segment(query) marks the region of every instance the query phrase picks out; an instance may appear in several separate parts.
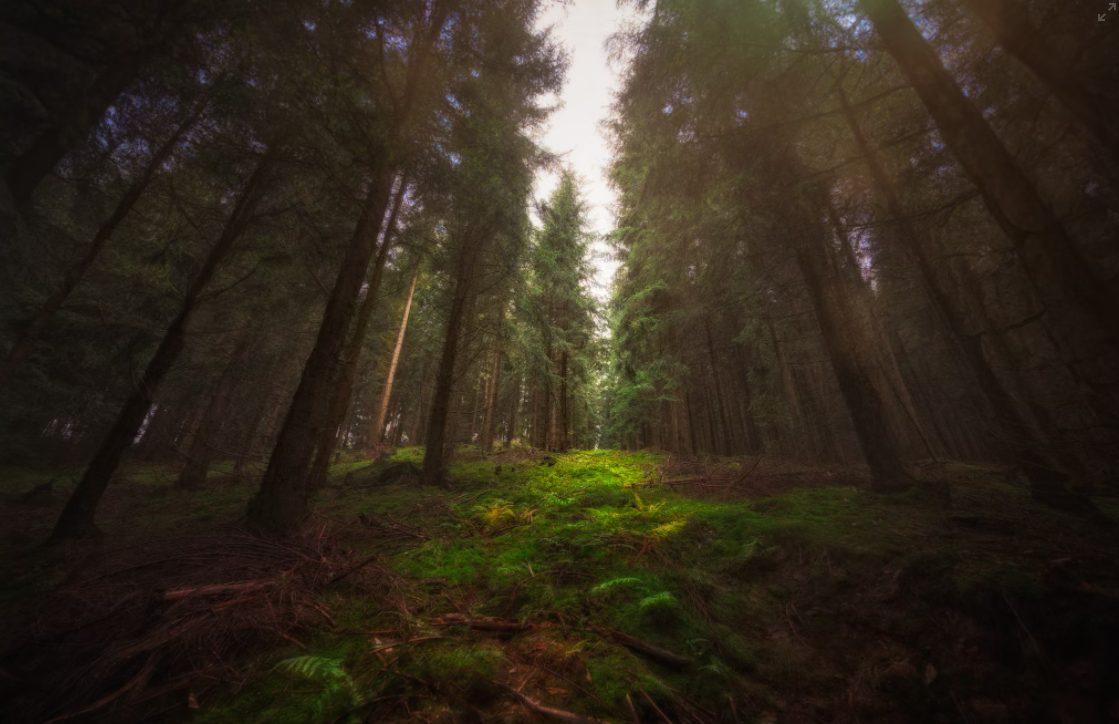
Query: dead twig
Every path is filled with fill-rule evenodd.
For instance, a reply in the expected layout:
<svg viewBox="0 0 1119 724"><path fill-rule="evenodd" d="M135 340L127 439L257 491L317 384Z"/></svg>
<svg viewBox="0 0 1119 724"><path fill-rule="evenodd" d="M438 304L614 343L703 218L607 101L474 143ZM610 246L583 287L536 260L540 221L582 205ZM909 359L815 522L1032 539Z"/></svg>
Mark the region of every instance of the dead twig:
<svg viewBox="0 0 1119 724"><path fill-rule="evenodd" d="M504 684L498 683L499 687L503 689L527 708L534 712L573 724L609 724L603 720L589 717L548 706Z"/></svg>

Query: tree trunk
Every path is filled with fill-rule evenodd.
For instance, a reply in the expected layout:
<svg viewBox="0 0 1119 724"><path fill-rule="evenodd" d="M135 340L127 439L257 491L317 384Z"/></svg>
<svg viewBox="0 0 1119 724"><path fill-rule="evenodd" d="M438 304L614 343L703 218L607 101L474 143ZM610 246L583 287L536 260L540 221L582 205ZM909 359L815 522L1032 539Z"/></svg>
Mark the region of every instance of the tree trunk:
<svg viewBox="0 0 1119 724"><path fill-rule="evenodd" d="M494 353L494 358L490 378L490 392L487 403L481 448L488 453L492 451L496 431L497 417L497 405L499 396L503 332L502 327L504 323L505 312L503 304L499 320Z"/></svg>
<svg viewBox="0 0 1119 724"><path fill-rule="evenodd" d="M567 452L569 445L567 377L568 371L568 355L566 349L561 351L560 370L560 387L559 391L560 405L558 412L559 418L557 452Z"/></svg>
<svg viewBox="0 0 1119 724"><path fill-rule="evenodd" d="M518 415L522 402L522 387L520 375L517 375L513 390L510 415L507 426L506 435L503 447L505 449L510 449L513 441L517 434L518 422Z"/></svg>
<svg viewBox="0 0 1119 724"><path fill-rule="evenodd" d="M318 490L325 482L340 430L351 407L353 389L369 325L377 302L385 265L394 240L396 226L403 198L407 189L407 179L401 176L394 202L384 229L380 246L368 282L365 286L365 296L355 315L354 327L344 353L337 379L332 387L327 393L330 405L326 424L321 428L309 477L310 491Z"/></svg>
<svg viewBox="0 0 1119 724"><path fill-rule="evenodd" d="M82 258L73 266L67 270L60 285L42 305L0 365L0 386L5 384L16 367L27 355L38 341L47 325L94 263L110 238L144 192L158 171L171 155L184 135L194 124L204 108L199 105L176 129L172 135L156 152L140 177L136 179L121 198L113 212L98 230Z"/></svg>
<svg viewBox="0 0 1119 724"><path fill-rule="evenodd" d="M427 428L425 454L423 462L422 479L425 484L441 484L445 473L446 461L446 427L451 405L459 343L472 292L474 271L477 260L480 243L474 243L471 237L476 233L468 229L457 262L454 286L442 354L436 376L435 386Z"/></svg>
<svg viewBox="0 0 1119 724"><path fill-rule="evenodd" d="M1047 500L1064 492L1061 480L1064 476L1042 457L1045 442L1020 413L1012 396L1000 380L984 354L980 337L969 333L951 294L935 272L929 253L930 241L918 227L906 221L897 221L895 236L909 256L914 259L924 286L943 325L948 329L963 359L973 374L984 399L992 412L995 429L994 440L1000 447L1000 457L1019 468L1030 482L1032 494L1040 500ZM843 91L839 88L840 103L853 136L865 159L877 192L890 216L899 220L908 218L905 206L896 192L892 181L875 148L866 137ZM1055 430L1044 432L1045 437L1058 435Z"/></svg>
<svg viewBox="0 0 1119 724"><path fill-rule="evenodd" d="M378 408L372 428L371 439L375 444L384 442L384 424L392 391L394 379L402 348L416 286L420 272L420 263L417 264L403 310L400 328L397 337Z"/></svg>
<svg viewBox="0 0 1119 724"><path fill-rule="evenodd" d="M259 200L265 179L275 159L275 148L270 148L260 160L245 186L217 241L211 249L202 267L192 281L177 315L173 320L135 389L122 408L113 426L90 463L77 487L60 515L52 534L53 539L85 537L97 534L94 517L98 503L118 467L124 453L134 440L152 402L153 397L163 379L176 361L184 346L186 329L205 289L213 277L218 266L248 224Z"/></svg>
<svg viewBox="0 0 1119 724"><path fill-rule="evenodd" d="M1119 168L1119 109L1102 94L1092 90L1086 80L1085 74L1077 72L1069 65L1061 61L1060 54L1048 45L1041 34L1030 21L1028 8L1025 3L1016 3L1009 0L967 0L973 10L992 30L1001 46L1028 68L1071 113L1106 149L1113 165Z"/></svg>
<svg viewBox="0 0 1119 724"><path fill-rule="evenodd" d="M338 378L336 374L354 315L359 293L375 249L377 238L392 191L392 183L400 160L392 157L381 160L380 167L374 170L363 208L326 307L315 345L308 359L258 492L249 503L247 516L251 525L269 533L287 533L298 529L310 512L310 475L317 443L324 438L324 428L332 434L332 388ZM407 67L405 82L391 135L396 137L407 128L427 57L442 29L449 9L440 4ZM391 139L386 148L395 149Z"/></svg>
<svg viewBox="0 0 1119 724"><path fill-rule="evenodd" d="M841 268L821 223L812 223L813 211L825 208L823 204L814 205L806 199L789 210L799 216L790 218L789 231L794 235L796 260L805 279L824 341L843 397L854 423L855 430L872 475L872 488L877 492L887 492L907 487L913 482L903 465L889 428L887 406L879 389L874 385L869 372L873 343L852 304L851 270Z"/></svg>
<svg viewBox="0 0 1119 724"><path fill-rule="evenodd" d="M896 0L860 0L860 5L872 21L887 51L892 55L934 119L945 142L980 192L992 215L1015 246L1019 259L1047 307L1069 304L1074 308L1057 323L1072 335L1072 344L1065 348L1068 358L1080 357L1079 343L1085 336L1090 341L1101 331L1109 348L1119 340L1119 285L1105 285L1095 278L1059 220L1053 214L978 110L968 100ZM1091 321L1091 330L1081 331L1080 318ZM1106 350L1106 362L1114 362L1114 349Z"/></svg>
<svg viewBox="0 0 1119 724"><path fill-rule="evenodd" d="M716 399L720 427L719 444L719 454L730 455L730 430L723 397L723 392L718 373L718 361L709 322L705 316L704 326L714 385L714 395Z"/></svg>
<svg viewBox="0 0 1119 724"><path fill-rule="evenodd" d="M427 382L428 371L431 365L431 354L424 355L418 391L418 401L415 408L415 417L413 426L408 436L409 445L416 445L420 444L420 436L423 423L424 412L425 408L424 403L424 393Z"/></svg>

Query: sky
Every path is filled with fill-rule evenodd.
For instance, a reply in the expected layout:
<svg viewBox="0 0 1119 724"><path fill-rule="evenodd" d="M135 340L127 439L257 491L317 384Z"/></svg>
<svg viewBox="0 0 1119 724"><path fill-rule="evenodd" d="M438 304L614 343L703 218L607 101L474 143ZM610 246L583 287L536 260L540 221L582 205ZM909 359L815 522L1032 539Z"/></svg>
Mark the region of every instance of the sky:
<svg viewBox="0 0 1119 724"><path fill-rule="evenodd" d="M575 0L566 4L557 3L548 8L541 20L541 26L554 26L555 38L568 50L570 63L565 85L560 95L561 107L552 116L542 139L545 147L558 154L579 175L584 200L587 204L590 230L600 236L614 229L613 205L615 198L606 177L610 154L601 123L607 118L613 94L619 85L620 64L609 64L605 43L623 22L636 18L632 7L618 8L615 0ZM610 283L618 263L607 257L607 246L598 240L593 247L596 273L592 290L595 296L604 301L609 297ZM558 179L555 173L542 173L537 180L536 197L546 199L555 187Z"/></svg>

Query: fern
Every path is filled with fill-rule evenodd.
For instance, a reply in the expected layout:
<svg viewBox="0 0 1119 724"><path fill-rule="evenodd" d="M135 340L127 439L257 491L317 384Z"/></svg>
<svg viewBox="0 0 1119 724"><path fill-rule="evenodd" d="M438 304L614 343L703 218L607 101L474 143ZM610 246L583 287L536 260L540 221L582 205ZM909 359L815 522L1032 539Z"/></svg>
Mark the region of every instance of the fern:
<svg viewBox="0 0 1119 724"><path fill-rule="evenodd" d="M661 592L645 598L640 601L638 605L640 610L644 613L653 610L674 609L678 607L677 599L669 592Z"/></svg>
<svg viewBox="0 0 1119 724"><path fill-rule="evenodd" d="M685 527L687 521L678 519L655 527L648 533L649 538L657 541L661 541L678 533Z"/></svg>
<svg viewBox="0 0 1119 724"><path fill-rule="evenodd" d="M326 714L337 707L344 706L348 708L359 707L364 701L354 680L344 669L343 662L339 659L308 655L304 655L283 660L275 665L275 669L289 676L313 682L323 687L322 691L306 702L307 708L313 712L313 721L319 721L325 718Z"/></svg>
<svg viewBox="0 0 1119 724"><path fill-rule="evenodd" d="M641 579L632 577L623 577L610 580L598 585L591 589L591 595L599 595L611 593L618 589L625 587L644 587L644 583Z"/></svg>

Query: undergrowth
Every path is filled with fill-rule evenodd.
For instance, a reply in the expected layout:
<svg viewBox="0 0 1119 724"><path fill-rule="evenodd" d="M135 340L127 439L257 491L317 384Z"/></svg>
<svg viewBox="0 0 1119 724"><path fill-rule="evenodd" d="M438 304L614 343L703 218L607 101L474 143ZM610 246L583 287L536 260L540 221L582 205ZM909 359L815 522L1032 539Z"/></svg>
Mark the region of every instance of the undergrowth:
<svg viewBox="0 0 1119 724"><path fill-rule="evenodd" d="M502 685L576 714L614 721L732 722L809 721L1002 721L979 713L994 690L1008 718L1037 704L1038 693L1020 683L1033 670L1030 650L1046 646L1028 622L1052 593L1052 560L1077 544L1078 520L1035 508L1019 488L987 468L940 469L937 479L952 481L956 508L947 509L923 493L878 497L850 485L790 485L779 495L756 499L744 494L706 495L661 484L663 455L597 450L553 456L554 464L535 455L470 455L450 468L456 483L451 490L406 484L367 486L379 465L352 459L336 465L318 510L325 526L348 530L356 556L377 554L399 591L398 605L380 608L338 589L330 600L332 624L248 662L237 685L201 704L197 722L337 722L384 718L524 718L524 712ZM138 519L151 526L173 525L173 512L157 501ZM210 490L218 509L244 498L244 487ZM423 450L406 447L389 462L419 462ZM633 646L633 639L678 657L673 661ZM499 622L500 632L474 626L477 621ZM954 510L977 512L979 520L960 519ZM1018 652L1005 650L1008 640L1026 642ZM998 630L996 644L983 626Z"/></svg>

